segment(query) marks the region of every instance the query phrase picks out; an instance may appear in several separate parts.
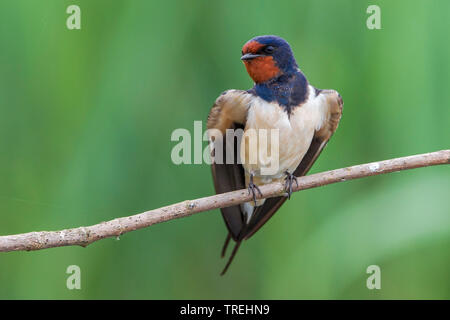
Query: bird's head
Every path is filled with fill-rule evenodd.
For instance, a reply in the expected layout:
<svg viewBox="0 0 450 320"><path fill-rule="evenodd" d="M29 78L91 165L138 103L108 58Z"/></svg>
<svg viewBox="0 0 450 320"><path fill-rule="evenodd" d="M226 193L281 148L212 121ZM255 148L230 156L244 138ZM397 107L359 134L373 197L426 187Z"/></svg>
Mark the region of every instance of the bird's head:
<svg viewBox="0 0 450 320"><path fill-rule="evenodd" d="M283 39L277 36L267 36L259 36L250 40L243 46L241 59L244 63L248 73L255 83L263 83L279 76L283 74L295 72L298 67L289 44Z"/></svg>

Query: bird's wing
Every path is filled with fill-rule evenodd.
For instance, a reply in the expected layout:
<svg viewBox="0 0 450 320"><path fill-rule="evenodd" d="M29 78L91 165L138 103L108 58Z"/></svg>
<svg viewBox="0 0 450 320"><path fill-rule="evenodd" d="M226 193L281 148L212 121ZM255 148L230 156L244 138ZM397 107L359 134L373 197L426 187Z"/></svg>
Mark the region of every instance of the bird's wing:
<svg viewBox="0 0 450 320"><path fill-rule="evenodd" d="M325 103L326 103L324 122L318 131L316 131L310 146L307 152L293 174L296 176L303 176L308 172L337 128L342 115L343 105L343 100L337 91L333 90L316 90L317 95L326 95ZM276 197L267 199L262 206L256 207L249 225L247 226L244 238L248 239L266 223L280 207L286 199L286 197Z"/></svg>
<svg viewBox="0 0 450 320"><path fill-rule="evenodd" d="M246 120L248 107L254 97L246 91L238 90L227 90L218 97L209 114L207 124L210 140L213 140L214 148L211 155L212 161L211 165L215 189L218 194L245 188L245 181L244 170L238 159L238 147L240 143L239 138L234 137L227 144L226 133L226 129L244 129ZM244 226L244 220L240 205L220 209L228 229L231 237L236 241L243 238L241 234ZM225 160L233 153L232 162Z"/></svg>

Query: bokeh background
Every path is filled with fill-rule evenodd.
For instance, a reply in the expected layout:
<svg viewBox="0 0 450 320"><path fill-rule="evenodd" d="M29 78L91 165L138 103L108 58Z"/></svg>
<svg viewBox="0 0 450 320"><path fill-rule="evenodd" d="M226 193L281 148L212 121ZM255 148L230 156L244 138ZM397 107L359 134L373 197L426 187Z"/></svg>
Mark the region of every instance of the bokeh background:
<svg viewBox="0 0 450 320"><path fill-rule="evenodd" d="M170 156L175 143L169 139L174 128L193 130L193 120L205 120L214 99L227 88L247 89L253 85L239 59L241 46L253 36L272 33L287 38L305 75L314 86L339 90L345 102L344 115L339 128L311 172L316 172L367 162L449 148L450 103L447 95L450 84L449 0L419 1L213 1L1 0L0 9L0 235L87 225L214 193L209 165L173 165ZM295 194L263 229L243 245L226 277L218 276L225 262L218 256L227 231L218 210L160 224L113 239L102 240L88 247L66 247L33 252L0 253L0 299L66 299L385 299L450 298L450 168L439 166L374 177L308 190ZM72 4L81 6L82 30L66 29L66 8ZM381 266L382 290L366 289L366 268L373 264ZM66 289L66 268L73 264L81 267L82 290ZM371 3L381 6L382 30L368 30L366 9Z"/></svg>

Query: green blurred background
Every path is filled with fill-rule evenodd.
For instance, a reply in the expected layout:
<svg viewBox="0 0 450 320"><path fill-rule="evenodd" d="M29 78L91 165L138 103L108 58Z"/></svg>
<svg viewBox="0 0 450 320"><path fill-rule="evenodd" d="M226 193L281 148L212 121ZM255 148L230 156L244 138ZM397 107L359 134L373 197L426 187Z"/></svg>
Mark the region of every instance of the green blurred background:
<svg viewBox="0 0 450 320"><path fill-rule="evenodd" d="M177 128L193 129L193 120L205 120L215 98L227 88L247 89L253 85L239 59L241 47L252 36L274 33L290 41L299 64L313 86L338 89L346 103L340 127L311 172L315 172L368 162L449 148L450 103L447 95L450 84L449 0L424 1L213 1L1 0L0 9L0 235L43 230L54 230L91 224L214 193L208 165L175 165L171 161L171 132ZM300 192L256 235L243 245L226 277L218 276L225 262L218 256L227 231L218 210L164 223L121 236L120 240L105 239L86 248L68 247L32 252L0 253L0 298L127 299L298 299L307 298L368 299L450 298L450 167L439 166L363 179ZM66 8L73 3L81 6L82 30L66 29ZM73 264L81 266L82 290L66 289L66 267ZM382 290L366 289L366 268L373 264L381 266ZM382 30L366 29L367 8L371 3L381 6Z"/></svg>

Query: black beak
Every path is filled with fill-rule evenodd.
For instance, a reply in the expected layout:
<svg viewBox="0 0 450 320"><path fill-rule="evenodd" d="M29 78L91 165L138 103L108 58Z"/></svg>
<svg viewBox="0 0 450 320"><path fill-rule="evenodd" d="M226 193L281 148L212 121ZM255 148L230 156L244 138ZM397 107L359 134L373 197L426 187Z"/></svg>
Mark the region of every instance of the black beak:
<svg viewBox="0 0 450 320"><path fill-rule="evenodd" d="M241 60L251 60L255 58L263 56L264 55L258 54L246 53L248 54L243 55L241 58Z"/></svg>

